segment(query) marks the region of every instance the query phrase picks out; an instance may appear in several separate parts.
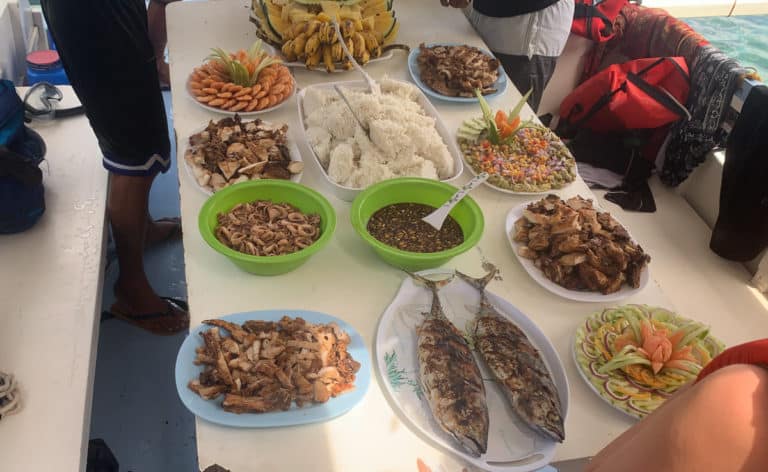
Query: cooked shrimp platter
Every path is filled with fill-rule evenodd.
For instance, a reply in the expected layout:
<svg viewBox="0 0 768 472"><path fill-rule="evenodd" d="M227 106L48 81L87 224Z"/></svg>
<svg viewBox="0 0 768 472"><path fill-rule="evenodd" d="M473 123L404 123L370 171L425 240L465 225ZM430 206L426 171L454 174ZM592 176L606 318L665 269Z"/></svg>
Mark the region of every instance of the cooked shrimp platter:
<svg viewBox="0 0 768 472"><path fill-rule="evenodd" d="M187 82L188 91L198 103L211 110L229 113L258 113L268 111L275 108L292 96L295 87L293 78L288 68L283 64L281 59L267 52L258 40L248 51L242 50L230 53L219 48L213 49L206 62L192 71Z"/></svg>

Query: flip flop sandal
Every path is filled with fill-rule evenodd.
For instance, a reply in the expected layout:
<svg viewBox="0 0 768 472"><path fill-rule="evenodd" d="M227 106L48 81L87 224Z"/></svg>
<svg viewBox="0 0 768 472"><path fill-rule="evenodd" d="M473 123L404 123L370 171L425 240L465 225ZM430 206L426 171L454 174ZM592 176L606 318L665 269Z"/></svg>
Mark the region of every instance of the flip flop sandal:
<svg viewBox="0 0 768 472"><path fill-rule="evenodd" d="M122 312L115 309L114 304L109 313L116 318L126 322L157 335L169 336L187 330L189 326L189 322L188 305L185 301L169 297L159 297L167 302L168 306L166 312L161 312L142 314L134 314ZM185 315L178 315L174 308L183 311Z"/></svg>

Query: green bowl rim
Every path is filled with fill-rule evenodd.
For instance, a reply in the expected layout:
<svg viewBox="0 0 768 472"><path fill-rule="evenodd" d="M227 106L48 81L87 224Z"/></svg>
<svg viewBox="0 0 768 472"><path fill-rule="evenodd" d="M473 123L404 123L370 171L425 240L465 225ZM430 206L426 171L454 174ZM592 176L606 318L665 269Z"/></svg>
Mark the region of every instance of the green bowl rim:
<svg viewBox="0 0 768 472"><path fill-rule="evenodd" d="M470 210L476 217L476 224L469 236L459 245L447 250L429 253L420 253L401 250L380 242L367 231L367 226L362 223L358 217L362 201L370 194L383 187L409 183L423 183L450 190L453 194L460 189L447 183L430 179L415 177L399 177L379 182L360 192L353 202L350 213L350 220L354 229L365 241L378 250L388 253L393 256L415 258L424 261L435 259L451 258L463 253L477 244L481 238L484 230L484 217L481 207L469 196L465 196L461 201L469 205Z"/></svg>
<svg viewBox="0 0 768 472"><path fill-rule="evenodd" d="M271 179L248 181L229 186L215 193L207 199L201 208L198 217L198 228L203 238L210 247L221 254L233 259L250 263L289 263L312 256L329 242L335 230L337 221L335 210L328 200L320 193L306 186L292 181ZM208 228L205 219L216 200L245 186L255 187L260 186L266 186L287 188L301 192L315 199L329 216L327 223L327 228L313 244L301 250L290 254L273 256L256 256L243 253L230 248L220 242Z"/></svg>

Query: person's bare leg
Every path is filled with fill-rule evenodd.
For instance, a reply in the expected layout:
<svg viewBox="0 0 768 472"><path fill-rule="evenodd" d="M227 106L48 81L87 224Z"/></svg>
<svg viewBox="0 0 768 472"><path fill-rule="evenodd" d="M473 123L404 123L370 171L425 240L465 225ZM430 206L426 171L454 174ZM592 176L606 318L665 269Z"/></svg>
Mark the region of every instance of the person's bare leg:
<svg viewBox="0 0 768 472"><path fill-rule="evenodd" d="M155 176L131 176L111 174L108 201L108 213L115 241L120 272L115 286L116 304L126 312L141 314L167 311L168 305L154 292L144 272L143 255L148 222L147 214L149 191Z"/></svg>
<svg viewBox="0 0 768 472"><path fill-rule="evenodd" d="M586 469L587 472L629 472L652 471L681 472L686 471L755 472L768 470L768 449L763 446L768 443L768 370L752 365L733 365L717 371L672 399L662 408L626 432L598 453Z"/></svg>

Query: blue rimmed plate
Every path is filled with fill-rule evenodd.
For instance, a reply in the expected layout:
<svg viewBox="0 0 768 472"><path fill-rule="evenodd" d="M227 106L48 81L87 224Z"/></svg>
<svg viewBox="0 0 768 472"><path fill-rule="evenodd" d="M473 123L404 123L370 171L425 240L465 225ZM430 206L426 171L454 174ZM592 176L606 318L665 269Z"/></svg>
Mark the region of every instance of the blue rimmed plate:
<svg viewBox="0 0 768 472"><path fill-rule="evenodd" d="M362 338L354 328L342 320L320 312L300 310L262 310L225 315L219 319L241 324L249 320L279 321L283 316L300 317L312 324L324 324L335 322L350 336L351 341L347 349L353 359L361 364L354 383L355 388L322 404L312 404L299 408L294 403L288 411L261 413L248 413L238 414L225 411L221 406L223 396L213 400L205 400L188 388L188 383L199 376L204 367L193 364L196 354L195 349L204 345L199 333L211 327L201 324L193 329L183 343L177 356L175 371L176 386L180 398L185 407L198 417L209 422L225 426L245 428L264 428L297 425L325 421L344 414L362 400L368 390L371 378L370 357Z"/></svg>
<svg viewBox="0 0 768 472"><path fill-rule="evenodd" d="M411 76L416 85L426 94L431 97L446 101L462 103L478 103L477 97L454 97L443 95L435 91L425 84L421 79L417 59L421 49L417 47L411 49L408 58L408 68ZM484 96L485 99L491 99L502 94L507 89L508 78L501 64L498 69L498 78L494 85L496 92ZM460 46L463 44L455 43L433 43L424 45L428 47L439 46ZM481 48L477 48L485 54L493 57L493 54L486 50Z"/></svg>

